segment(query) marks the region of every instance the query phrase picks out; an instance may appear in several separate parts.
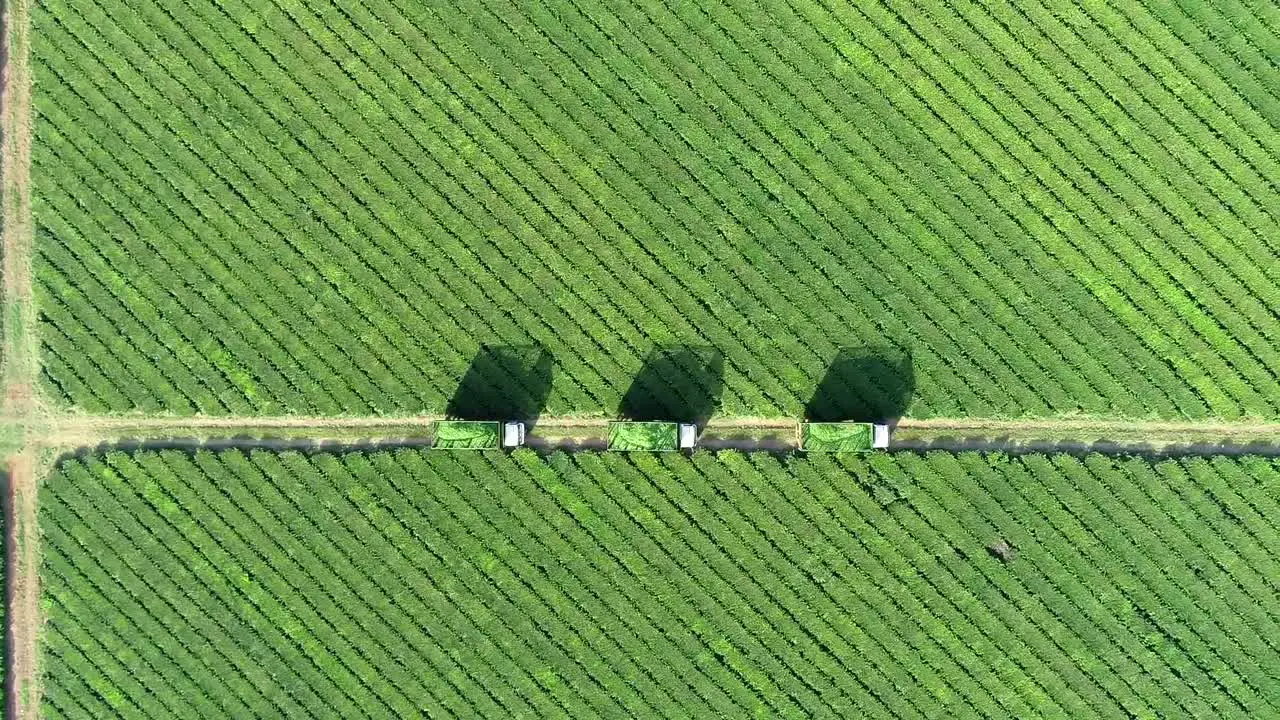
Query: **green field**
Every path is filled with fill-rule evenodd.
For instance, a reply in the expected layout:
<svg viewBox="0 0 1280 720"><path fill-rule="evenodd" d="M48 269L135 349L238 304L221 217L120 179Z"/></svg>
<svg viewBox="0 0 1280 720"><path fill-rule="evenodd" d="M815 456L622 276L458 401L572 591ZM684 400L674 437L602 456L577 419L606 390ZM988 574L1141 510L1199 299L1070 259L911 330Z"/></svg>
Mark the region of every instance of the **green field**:
<svg viewBox="0 0 1280 720"><path fill-rule="evenodd" d="M1280 461L1253 458L1159 461L937 453L779 459L769 454L620 454L448 453L408 450L368 455L177 452L93 455L66 460L42 489L45 717L754 717L1263 718L1280 714L1280 610L1275 603L1279 573ZM998 560L987 548L1003 540L1017 555Z"/></svg>
<svg viewBox="0 0 1280 720"><path fill-rule="evenodd" d="M1068 0L451 0L43 0L32 4L34 272L41 376L30 410L21 366L7 376L8 434L61 461L40 486L38 551L8 558L17 567L40 558L41 618L11 597L5 670L19 687L5 715L143 718L1241 718L1280 716L1280 458L877 452L673 452L676 424L752 415L703 436L708 442L774 445L780 416L805 421L808 450L860 450L871 442L828 423L943 416L905 443L1097 443L1138 451L1148 429L1201 449L1266 437L1280 399L1280 5L1253 0L1076 3ZM22 248L24 2L8 7L6 146L6 248ZM439 415L434 446L471 452L109 451L117 433L142 448L196 437L246 445L352 441L365 448L422 442L423 414ZM496 452L505 420L538 428L539 413L560 416L532 438L543 448L594 445L609 418L608 452ZM389 427L257 415L407 415ZM1064 423L978 423L979 419L1080 416L1076 438L1055 434ZM25 306L22 257L5 270L9 309ZM156 416L226 415L188 428ZM5 536L36 527L24 504ZM1208 420L1160 428L1123 419ZM147 413L115 424L79 414ZM39 635L39 683L26 654Z"/></svg>
<svg viewBox="0 0 1280 720"><path fill-rule="evenodd" d="M820 386L853 404L829 415L1039 416L1078 411L1109 416L1270 417L1280 416L1280 222L1280 8L1260 1L1074 4L1065 0L852 3L845 0L711 0L707 2L330 0L254 3L237 0L46 0L33 7L36 123L33 171L44 390L57 402L95 412L142 410L183 414L440 412L482 347L542 348L555 363L539 379L549 411L612 414L653 352L684 348L718 360L697 384L722 414L801 415ZM499 374L492 382L519 387L523 376Z"/></svg>

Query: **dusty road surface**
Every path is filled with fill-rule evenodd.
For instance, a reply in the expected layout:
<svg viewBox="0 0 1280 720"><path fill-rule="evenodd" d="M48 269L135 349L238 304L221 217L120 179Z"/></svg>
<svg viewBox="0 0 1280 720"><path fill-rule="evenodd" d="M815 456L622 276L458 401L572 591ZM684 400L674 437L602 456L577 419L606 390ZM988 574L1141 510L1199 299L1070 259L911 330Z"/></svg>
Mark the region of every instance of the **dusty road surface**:
<svg viewBox="0 0 1280 720"><path fill-rule="evenodd" d="M34 386L38 377L36 314L32 281L33 225L31 210L32 81L29 40L29 0L8 0L3 5L3 65L0 69L0 189L3 217L0 307L3 311L4 340L0 368L3 384L3 399L0 403L6 421L0 444L6 445L26 443L41 406ZM38 717L40 700L38 666L38 653L41 622L39 600L39 561L37 515L37 456L33 446L20 449L5 448L7 483L5 499L6 551L6 717L23 720Z"/></svg>
<svg viewBox="0 0 1280 720"><path fill-rule="evenodd" d="M35 457L29 450L9 457L7 463L8 491L5 504L6 542L6 595L7 615L6 644L6 718L37 718L40 695L38 667L39 639L42 624L40 609L38 529L36 508L38 491Z"/></svg>

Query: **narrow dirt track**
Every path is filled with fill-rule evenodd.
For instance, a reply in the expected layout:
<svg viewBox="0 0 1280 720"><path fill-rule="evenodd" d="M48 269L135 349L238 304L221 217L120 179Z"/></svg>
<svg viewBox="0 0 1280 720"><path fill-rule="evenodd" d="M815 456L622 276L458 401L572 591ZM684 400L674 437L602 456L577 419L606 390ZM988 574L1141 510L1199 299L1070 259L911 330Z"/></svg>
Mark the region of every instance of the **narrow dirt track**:
<svg viewBox="0 0 1280 720"><path fill-rule="evenodd" d="M34 228L31 211L32 82L29 39L29 0L5 0L3 8L3 65L0 69L0 200L3 206L2 258L0 268L0 307L3 311L4 338L0 372L3 382L3 397L0 408L11 422L5 433L6 442L24 443L38 417L40 404L36 388L38 373L36 322L32 274ZM6 718L25 720L38 717L40 701L39 662L40 611L38 526L37 522L38 478L36 449L30 443L7 458L7 486L5 495L6 663Z"/></svg>
<svg viewBox="0 0 1280 720"><path fill-rule="evenodd" d="M34 230L31 211L31 179L30 175L32 132L30 47L29 42L29 0L6 0L4 4L4 65L0 72L0 185L3 199L3 252L1 297L4 314L4 349L2 365L5 385L4 410L9 416L24 416L37 409L33 386L37 373L37 347L32 268Z"/></svg>
<svg viewBox="0 0 1280 720"><path fill-rule="evenodd" d="M10 718L29 718L37 716L40 694L38 666L41 619L40 612L38 529L36 507L38 490L34 456L29 450L8 458L8 491L5 504L6 542L6 605L7 609L6 648L6 716Z"/></svg>
<svg viewBox="0 0 1280 720"><path fill-rule="evenodd" d="M1117 454L1280 454L1280 422L1206 422L1148 421L1068 417L1015 420L959 418L904 419L897 423L892 448L914 450L944 450L1098 452ZM402 417L172 417L67 415L44 417L39 429L29 425L29 438L35 446L63 450L91 447L237 447L281 448L427 446L437 414ZM706 424L700 444L707 448L774 451L795 449L795 418L717 418ZM602 448L608 417L544 417L532 428L529 444L540 450Z"/></svg>

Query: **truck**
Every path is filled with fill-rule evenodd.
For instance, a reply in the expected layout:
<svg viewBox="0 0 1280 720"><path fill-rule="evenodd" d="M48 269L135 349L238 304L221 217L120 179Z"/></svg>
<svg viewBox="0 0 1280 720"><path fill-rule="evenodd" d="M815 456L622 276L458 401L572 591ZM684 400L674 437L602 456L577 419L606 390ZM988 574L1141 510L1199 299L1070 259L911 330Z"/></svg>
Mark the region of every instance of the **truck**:
<svg viewBox="0 0 1280 720"><path fill-rule="evenodd" d="M525 439L525 427L523 422L509 421L443 420L436 422L433 448L453 450L485 450L523 446Z"/></svg>
<svg viewBox="0 0 1280 720"><path fill-rule="evenodd" d="M694 424L668 422L611 421L608 430L608 449L616 451L644 451L657 452L674 451L680 449L691 449L696 445L697 428Z"/></svg>
<svg viewBox="0 0 1280 720"><path fill-rule="evenodd" d="M858 422L807 422L800 424L798 441L800 450L805 451L830 452L865 452L888 447L890 432L889 426L885 424Z"/></svg>

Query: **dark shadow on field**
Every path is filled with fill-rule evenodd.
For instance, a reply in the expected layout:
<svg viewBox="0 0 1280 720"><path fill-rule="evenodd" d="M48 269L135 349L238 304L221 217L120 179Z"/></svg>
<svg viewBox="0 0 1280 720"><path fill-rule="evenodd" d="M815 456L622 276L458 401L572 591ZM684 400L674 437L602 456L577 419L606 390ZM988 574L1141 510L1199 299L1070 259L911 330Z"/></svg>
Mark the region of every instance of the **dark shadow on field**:
<svg viewBox="0 0 1280 720"><path fill-rule="evenodd" d="M544 408L552 384L554 359L550 352L540 345L507 346L503 345L482 345L446 407L446 415L452 419L473 420L522 420L529 428L533 425Z"/></svg>
<svg viewBox="0 0 1280 720"><path fill-rule="evenodd" d="M805 416L807 420L817 422L857 421L862 422L893 422L904 414L910 403L915 389L914 369L910 352L893 346L869 346L857 348L846 347L840 349L806 407Z"/></svg>
<svg viewBox="0 0 1280 720"><path fill-rule="evenodd" d="M723 388L723 355L715 349L705 346L672 346L652 351L622 399L617 413L620 418L639 421L670 421L696 424L700 427L704 426L718 406Z"/></svg>

